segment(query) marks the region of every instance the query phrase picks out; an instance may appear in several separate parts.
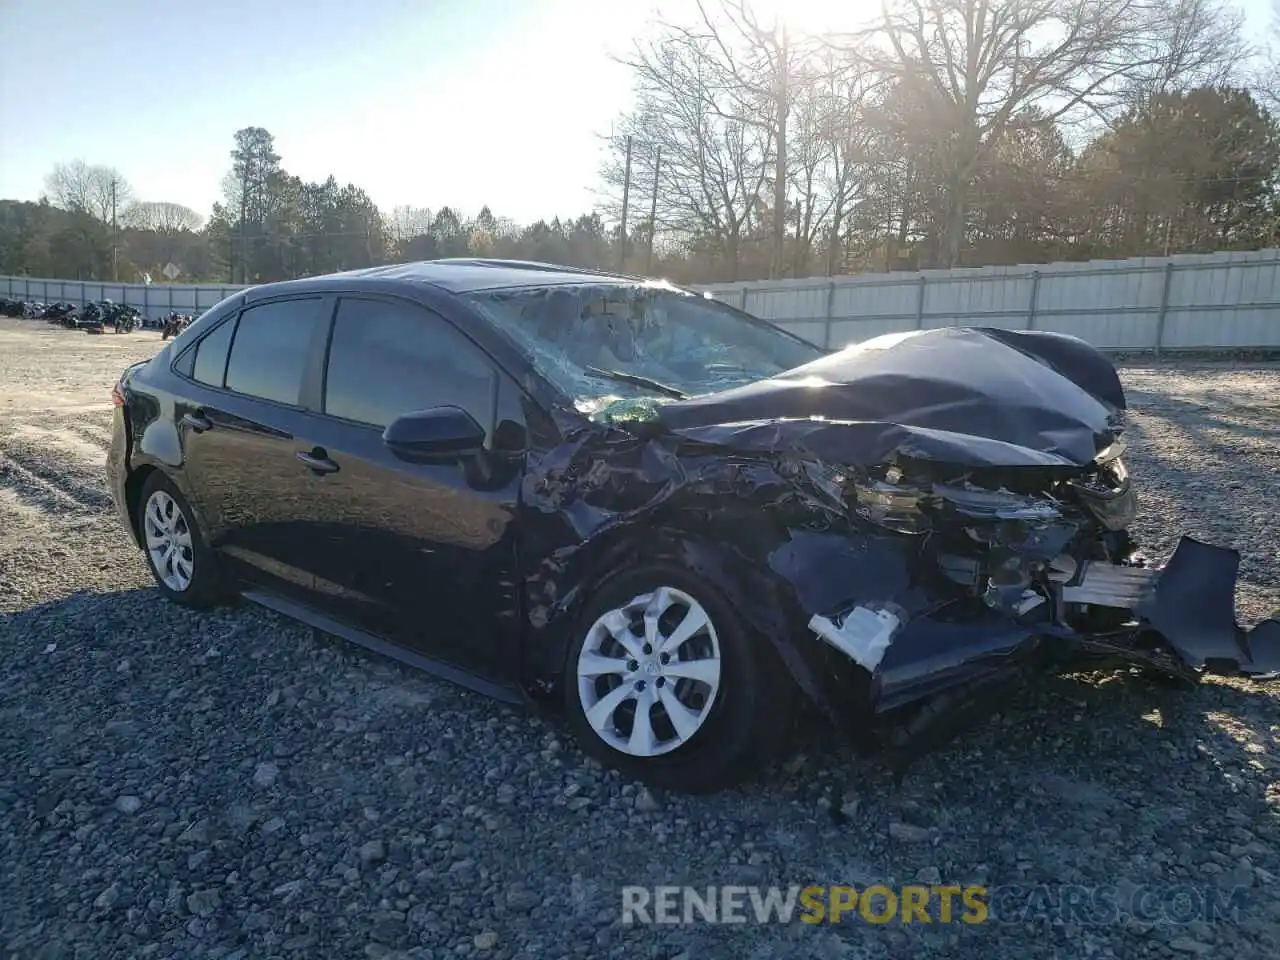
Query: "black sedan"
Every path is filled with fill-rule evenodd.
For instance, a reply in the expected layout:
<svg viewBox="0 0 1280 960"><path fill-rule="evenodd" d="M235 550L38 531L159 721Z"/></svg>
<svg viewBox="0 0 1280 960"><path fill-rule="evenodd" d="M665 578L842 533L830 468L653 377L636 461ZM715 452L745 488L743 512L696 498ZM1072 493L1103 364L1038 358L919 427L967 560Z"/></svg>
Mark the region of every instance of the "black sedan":
<svg viewBox="0 0 1280 960"><path fill-rule="evenodd" d="M662 283L532 263L468 260L399 265L257 287L224 300L118 381L109 471L113 498L167 598L200 608L237 593L315 626L507 700L559 699L585 751L647 782L691 791L734 784L777 752L797 704L811 702L864 746L909 758L1026 671L1118 660L1192 682L1207 668L1258 676L1280 669L1280 621L1243 631L1234 619L1235 552L1184 539L1166 568L1146 567L1128 530L1136 497L1123 457L1124 395L1112 364L1082 341L1062 335L954 328L891 336L831 353L712 299Z"/></svg>

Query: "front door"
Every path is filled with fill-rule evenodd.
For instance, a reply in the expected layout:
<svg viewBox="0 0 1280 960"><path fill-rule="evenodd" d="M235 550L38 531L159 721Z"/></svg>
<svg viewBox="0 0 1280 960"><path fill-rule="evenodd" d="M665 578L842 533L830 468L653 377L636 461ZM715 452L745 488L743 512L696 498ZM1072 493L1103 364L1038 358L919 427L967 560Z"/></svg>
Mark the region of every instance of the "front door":
<svg viewBox="0 0 1280 960"><path fill-rule="evenodd" d="M416 304L393 299L343 297L338 300L326 362L321 410L299 451L324 462L307 482L307 513L329 544L312 558L317 602L335 617L482 676L501 681L517 676L515 644L519 628L514 525L526 439L520 389L487 355L444 318ZM462 407L487 429L486 449L479 457L414 464L398 458L382 441L382 430L397 416L442 405Z"/></svg>

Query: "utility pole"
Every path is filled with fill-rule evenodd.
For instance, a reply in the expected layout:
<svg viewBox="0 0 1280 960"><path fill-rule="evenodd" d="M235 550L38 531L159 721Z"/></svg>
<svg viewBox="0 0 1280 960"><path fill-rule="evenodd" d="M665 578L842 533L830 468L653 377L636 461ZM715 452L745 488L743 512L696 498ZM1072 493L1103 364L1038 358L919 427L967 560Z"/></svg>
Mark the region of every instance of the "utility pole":
<svg viewBox="0 0 1280 960"><path fill-rule="evenodd" d="M631 179L632 157L632 135L627 135L626 140L625 169L621 217L619 258L618 269L620 273L625 272L625 265L627 249L627 224Z"/></svg>
<svg viewBox="0 0 1280 960"><path fill-rule="evenodd" d="M779 28L780 36L776 86L776 103L777 119L775 140L774 225L770 277L775 280L781 275L786 221L788 159L787 154L787 131L790 107L789 72L790 67L787 30L784 24Z"/></svg>
<svg viewBox="0 0 1280 960"><path fill-rule="evenodd" d="M886 191L886 224L885 247L885 272L893 272L893 213L891 203L891 197Z"/></svg>
<svg viewBox="0 0 1280 960"><path fill-rule="evenodd" d="M886 167L885 186L885 215L886 219L885 250L885 272L893 272L893 218L892 195L892 175Z"/></svg>
<svg viewBox="0 0 1280 960"><path fill-rule="evenodd" d="M118 235L117 212L117 180L114 176L111 181L112 238L112 270L113 282L118 282Z"/></svg>
<svg viewBox="0 0 1280 960"><path fill-rule="evenodd" d="M241 236L241 282L248 286L248 258L247 235L247 193L249 177L249 157L245 155L242 173L241 190L240 232Z"/></svg>
<svg viewBox="0 0 1280 960"><path fill-rule="evenodd" d="M656 229L656 210L660 179L661 155L661 146L659 145L656 149L649 221L649 230L647 246L645 272L648 276L652 271L652 263Z"/></svg>

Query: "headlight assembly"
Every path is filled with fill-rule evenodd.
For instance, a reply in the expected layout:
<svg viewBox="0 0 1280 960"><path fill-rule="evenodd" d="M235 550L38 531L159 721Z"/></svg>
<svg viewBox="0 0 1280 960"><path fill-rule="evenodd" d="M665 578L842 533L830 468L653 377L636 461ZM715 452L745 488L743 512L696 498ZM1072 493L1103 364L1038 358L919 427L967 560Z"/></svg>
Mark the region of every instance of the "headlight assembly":
<svg viewBox="0 0 1280 960"><path fill-rule="evenodd" d="M904 533L920 533L930 529L929 519L920 509L921 503L927 495L916 489L880 481L854 482L852 486L856 496L856 513L869 521L885 528Z"/></svg>

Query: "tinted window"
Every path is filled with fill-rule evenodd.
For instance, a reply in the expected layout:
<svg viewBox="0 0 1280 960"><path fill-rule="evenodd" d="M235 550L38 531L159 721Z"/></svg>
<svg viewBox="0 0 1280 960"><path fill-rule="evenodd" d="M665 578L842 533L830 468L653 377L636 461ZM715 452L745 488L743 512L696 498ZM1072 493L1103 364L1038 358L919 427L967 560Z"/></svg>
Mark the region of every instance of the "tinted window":
<svg viewBox="0 0 1280 960"><path fill-rule="evenodd" d="M227 363L227 354L235 327L235 320L229 320L216 328L195 346L195 360L191 375L195 380L211 386L222 387Z"/></svg>
<svg viewBox="0 0 1280 960"><path fill-rule="evenodd" d="M325 390L325 413L381 427L403 414L440 405L454 405L463 408L487 428L493 423L492 397L496 371L486 356L443 318L407 304L368 300L342 299L339 304L330 347Z"/></svg>
<svg viewBox="0 0 1280 960"><path fill-rule="evenodd" d="M235 332L226 377L226 387L237 392L289 404L297 404L313 332L321 317L319 298L275 302L249 308L242 313Z"/></svg>
<svg viewBox="0 0 1280 960"><path fill-rule="evenodd" d="M196 353L194 347L184 351L179 355L174 367L175 371L181 375L189 378L193 376L193 370Z"/></svg>

